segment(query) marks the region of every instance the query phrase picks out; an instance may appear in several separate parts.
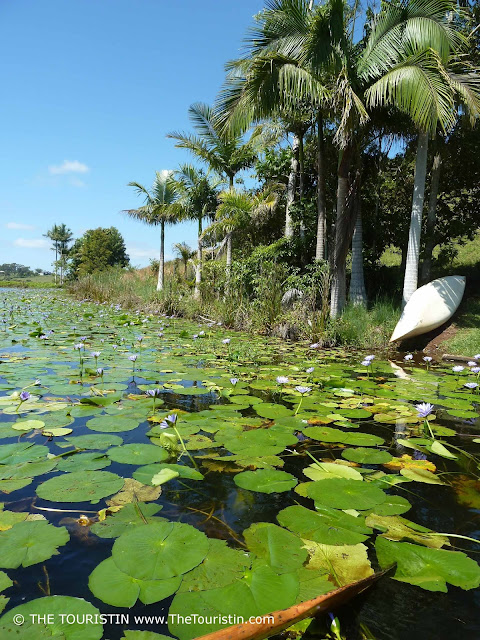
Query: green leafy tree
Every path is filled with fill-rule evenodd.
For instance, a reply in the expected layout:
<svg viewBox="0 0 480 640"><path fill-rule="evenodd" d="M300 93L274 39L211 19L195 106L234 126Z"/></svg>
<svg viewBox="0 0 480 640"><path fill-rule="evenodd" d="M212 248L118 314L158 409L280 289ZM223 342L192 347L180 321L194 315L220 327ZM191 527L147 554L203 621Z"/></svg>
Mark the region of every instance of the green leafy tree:
<svg viewBox="0 0 480 640"><path fill-rule="evenodd" d="M129 260L123 238L120 233L115 227L105 228L99 228L86 231L82 237L76 240L71 250L71 277L75 278L107 269L108 267L117 266L125 267L129 264Z"/></svg>

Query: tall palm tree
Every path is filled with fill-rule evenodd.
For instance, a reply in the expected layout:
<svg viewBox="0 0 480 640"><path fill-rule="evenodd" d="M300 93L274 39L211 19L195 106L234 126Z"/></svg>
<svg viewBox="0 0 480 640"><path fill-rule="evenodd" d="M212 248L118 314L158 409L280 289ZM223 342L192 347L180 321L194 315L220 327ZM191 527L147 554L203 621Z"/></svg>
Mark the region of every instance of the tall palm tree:
<svg viewBox="0 0 480 640"><path fill-rule="evenodd" d="M335 238L332 262L331 316L335 317L342 311L346 296L346 259L355 225L352 169L361 150L361 132L369 120L374 108L390 105L407 112L419 127L425 107L437 101L442 112L447 111L442 90L437 96L432 89L439 89L444 68L430 69L429 77L436 76L432 85L426 86L425 57L441 57L458 47L462 39L449 16L457 8L453 0L412 0L407 4L384 4L362 40L354 43L353 35L357 10L351 11L344 0L329 0L325 5L314 5L303 0L270 0L265 11L259 17L255 31L248 42L249 59L236 63L237 76L223 98L226 109L234 112L233 118L243 120L270 114L275 105L292 109L299 101L308 100L321 111L325 108L325 99L330 97L331 117L335 127L335 140L339 147ZM458 84L457 93L468 93L458 76L448 82ZM423 74L424 81L414 90L413 78ZM429 96L425 101L419 89L428 90ZM410 90L401 79L410 78ZM419 171L417 183L423 182Z"/></svg>
<svg viewBox="0 0 480 640"><path fill-rule="evenodd" d="M470 70L459 55L466 42L461 33L454 32L443 47L414 50L409 46L399 64L385 73L369 90L367 97L368 102L374 105L380 101L384 104L393 104L411 117L417 128L418 136L411 218L404 281L402 304L404 307L417 288L421 230L427 169L428 149L429 140L436 136L437 129L447 132L455 125L459 105L470 114L472 125L480 116L480 84L478 73Z"/></svg>
<svg viewBox="0 0 480 640"><path fill-rule="evenodd" d="M67 257L69 250L69 245L73 239L73 234L71 229L67 228L63 222L62 224L58 225L56 235L58 246L60 269L60 284L63 285L64 279L64 273L66 262Z"/></svg>
<svg viewBox="0 0 480 640"><path fill-rule="evenodd" d="M242 170L252 166L258 156L258 149L254 139L245 142L241 134L232 132L221 127L221 123L214 111L209 105L202 103L193 103L189 109L189 117L197 134L191 134L176 132L170 132L167 137L177 140L176 147L187 149L193 153L195 157L206 163L209 169L226 178L230 189L234 189L234 181L237 174ZM227 237L227 243L232 241Z"/></svg>
<svg viewBox="0 0 480 640"><path fill-rule="evenodd" d="M63 284L63 276L65 256L68 251L68 244L73 240L73 235L70 229L68 229L64 223L59 225L55 224L43 235L53 241L53 250L55 251L54 274L54 279L56 285L57 283L58 273L58 269L60 265L60 284Z"/></svg>
<svg viewBox="0 0 480 640"><path fill-rule="evenodd" d="M202 278L202 243L203 223L204 219L214 219L217 203L218 189L223 182L222 178L187 164L183 164L174 173L172 179L172 185L178 196L173 207L175 214L181 219L197 220L198 227L197 259L194 263L195 277L195 298L200 299L200 286Z"/></svg>
<svg viewBox="0 0 480 640"><path fill-rule="evenodd" d="M131 182L127 185L134 187L138 195L144 196L145 204L137 209L130 209L123 212L134 219L139 220L149 225L160 225L160 245L159 268L157 284L157 291L162 291L164 287L165 235L165 224L178 222L173 205L178 195L172 177L172 172L167 170L156 173L152 188L149 190L144 186L137 182Z"/></svg>
<svg viewBox="0 0 480 640"><path fill-rule="evenodd" d="M175 243L173 246L173 250L182 261L184 266L184 276L186 277L187 274L188 262L193 256L195 252L191 248L191 247L184 242L180 243Z"/></svg>
<svg viewBox="0 0 480 640"><path fill-rule="evenodd" d="M230 189L220 193L218 197L219 202L214 222L204 231L203 236L216 237L220 235L227 238L226 247L226 273L227 289L232 262L232 236L240 229L244 229L251 225L255 218L260 218L271 212L275 207L278 199L277 194L271 191L266 191L258 194L252 195L245 191Z"/></svg>

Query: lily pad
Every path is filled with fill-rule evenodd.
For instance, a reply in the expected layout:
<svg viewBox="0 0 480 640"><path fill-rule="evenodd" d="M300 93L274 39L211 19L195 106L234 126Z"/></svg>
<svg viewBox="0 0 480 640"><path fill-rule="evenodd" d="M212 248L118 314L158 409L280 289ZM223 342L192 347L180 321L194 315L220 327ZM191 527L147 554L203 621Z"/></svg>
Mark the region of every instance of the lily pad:
<svg viewBox="0 0 480 640"><path fill-rule="evenodd" d="M393 542L379 536L375 546L378 560L382 569L394 563L398 563L394 579L414 585L430 591L436 591L447 592L447 583L451 584L466 590L477 588L480 584L480 568L478 564L462 552L428 548L409 543Z"/></svg>
<svg viewBox="0 0 480 640"><path fill-rule="evenodd" d="M168 459L169 455L167 451L161 447L155 445L134 443L113 448L108 450L107 454L111 460L125 464L146 465L157 462L161 462Z"/></svg>
<svg viewBox="0 0 480 640"><path fill-rule="evenodd" d="M364 541L374 532L366 523L364 517L356 517L337 510L326 507L319 507L314 511L298 505L288 507L280 512L277 517L280 524L296 533L303 538L328 545L354 545Z"/></svg>
<svg viewBox="0 0 480 640"><path fill-rule="evenodd" d="M8 638L15 638L19 640L46 640L50 638L57 638L63 640L101 640L103 633L103 626L96 621L100 619L100 611L90 603L80 598L66 596L49 596L39 598L13 608L0 618L0 636ZM21 616L23 623L19 626L13 622L19 619L15 616ZM46 622L38 623L38 616Z"/></svg>
<svg viewBox="0 0 480 640"><path fill-rule="evenodd" d="M308 557L308 553L303 547L303 543L301 539L292 533L274 524L263 522L253 524L246 530L242 533L249 550L264 561L275 571L280 574L294 571L302 566Z"/></svg>
<svg viewBox="0 0 480 640"><path fill-rule="evenodd" d="M270 494L284 492L289 490L297 484L296 478L292 475L283 471L264 469L260 469L253 471L247 471L237 474L234 479L236 485L247 490Z"/></svg>
<svg viewBox="0 0 480 640"><path fill-rule="evenodd" d="M58 553L57 548L67 543L70 538L66 527L56 527L42 520L43 521L28 521L20 522L9 529L0 533L0 544L2 551L0 558L0 567L7 568L28 567L43 561Z"/></svg>
<svg viewBox="0 0 480 640"><path fill-rule="evenodd" d="M315 500L318 504L338 509L353 509L362 510L369 509L386 500L386 494L380 489L365 482L359 482L349 479L335 478L310 483L307 489L307 495Z"/></svg>
<svg viewBox="0 0 480 640"><path fill-rule="evenodd" d="M108 558L95 567L89 578L89 588L95 596L107 604L119 607L130 608L136 603L137 599L147 605L163 600L177 591L181 582L181 576L160 580L139 580L128 575L118 568L112 558Z"/></svg>
<svg viewBox="0 0 480 640"><path fill-rule="evenodd" d="M123 485L124 479L115 474L104 471L78 471L57 476L46 481L39 485L37 489L37 495L45 500L59 502L90 502L94 504L98 503L100 499L113 494L118 491Z"/></svg>
<svg viewBox="0 0 480 640"><path fill-rule="evenodd" d="M118 568L133 577L142 580L156 580L169 578L183 574L197 566L206 556L208 549L208 538L201 532L189 525L181 523L164 522L152 524L130 530L123 534L115 541L112 551L112 556Z"/></svg>

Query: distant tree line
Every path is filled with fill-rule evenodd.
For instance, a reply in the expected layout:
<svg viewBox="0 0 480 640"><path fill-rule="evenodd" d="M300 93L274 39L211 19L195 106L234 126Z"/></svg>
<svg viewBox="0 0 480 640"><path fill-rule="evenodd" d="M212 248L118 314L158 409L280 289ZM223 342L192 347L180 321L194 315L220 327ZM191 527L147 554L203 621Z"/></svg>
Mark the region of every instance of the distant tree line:
<svg viewBox="0 0 480 640"><path fill-rule="evenodd" d="M62 285L65 279L73 280L83 276L115 266L125 267L129 265L129 261L123 237L115 227L90 229L86 231L81 237L74 240L72 231L63 223L58 225L56 224L44 234L52 241L52 249L55 253L54 267L55 283Z"/></svg>

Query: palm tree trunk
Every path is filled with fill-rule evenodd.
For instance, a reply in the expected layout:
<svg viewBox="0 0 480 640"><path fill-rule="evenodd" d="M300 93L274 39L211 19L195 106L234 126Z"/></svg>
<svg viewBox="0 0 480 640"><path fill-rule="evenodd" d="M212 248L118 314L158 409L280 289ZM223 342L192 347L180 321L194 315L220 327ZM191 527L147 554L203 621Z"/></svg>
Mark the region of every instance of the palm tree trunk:
<svg viewBox="0 0 480 640"><path fill-rule="evenodd" d="M231 271L232 259L232 234L231 232L227 234L226 257L226 288L228 292L229 287L229 283Z"/></svg>
<svg viewBox="0 0 480 640"><path fill-rule="evenodd" d="M202 232L202 215L200 214L198 218L198 233L197 256L197 264L195 270L195 280L194 299L200 299L200 288L202 272L202 242L201 238Z"/></svg>
<svg viewBox="0 0 480 640"><path fill-rule="evenodd" d="M226 280L226 291L228 294L229 288L229 283L231 271L232 259L232 236L231 232L226 235L226 274L225 272ZM229 188L232 193L234 189L234 176L230 174L229 179Z"/></svg>
<svg viewBox="0 0 480 640"><path fill-rule="evenodd" d="M304 146L303 133L299 137L299 151L298 155L299 161L299 184L298 193L299 201L301 202L303 198L304 188ZM299 227L301 241L304 242L305 238L305 226L303 218L300 221L300 229ZM305 256L304 252L302 252L302 258L306 257Z"/></svg>
<svg viewBox="0 0 480 640"><path fill-rule="evenodd" d="M291 216L291 208L295 200L295 195L297 183L297 178L299 170L299 163L298 159L300 140L298 134L294 132L293 136L292 147L292 156L290 166L290 172L288 180L286 208L285 231L285 237L290 238L293 236L293 226Z"/></svg>
<svg viewBox="0 0 480 640"><path fill-rule="evenodd" d="M405 272L403 294L402 307L404 307L417 288L418 282L418 271L420 244L422 218L427 167L428 145L428 134L425 132L420 132L418 136L418 142L415 171L411 218Z"/></svg>
<svg viewBox="0 0 480 640"><path fill-rule="evenodd" d="M358 201L356 222L352 242L352 267L350 283L349 298L350 302L354 305L367 305L367 299L364 279L363 260L363 238L362 217L361 212L360 203Z"/></svg>
<svg viewBox="0 0 480 640"><path fill-rule="evenodd" d="M162 220L160 224L161 226L160 252L159 261L159 268L157 286L157 291L162 291L164 287L164 252L165 230L165 222Z"/></svg>
<svg viewBox="0 0 480 640"><path fill-rule="evenodd" d="M317 226L316 247L315 260L324 260L325 256L326 213L325 180L324 136L323 133L323 116L320 110L317 115L318 142L317 153Z"/></svg>
<svg viewBox="0 0 480 640"><path fill-rule="evenodd" d="M55 262L54 277L54 281L55 285L57 285L57 281L58 259L58 244L55 240Z"/></svg>
<svg viewBox="0 0 480 640"><path fill-rule="evenodd" d="M430 281L431 275L432 256L435 245L435 235L436 209L439 190L440 179L442 160L441 155L438 149L434 156L432 168L430 192L426 232L425 253L421 273L421 282L424 284Z"/></svg>
<svg viewBox="0 0 480 640"><path fill-rule="evenodd" d="M338 169L337 198L337 204L335 234L335 245L333 251L331 303L330 314L332 318L336 318L343 310L346 300L346 258L352 237L355 221L353 213L354 209L348 201L349 189L349 171L353 149L350 145L343 150Z"/></svg>

